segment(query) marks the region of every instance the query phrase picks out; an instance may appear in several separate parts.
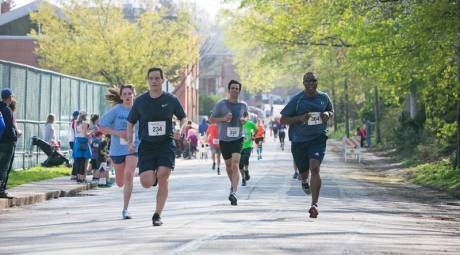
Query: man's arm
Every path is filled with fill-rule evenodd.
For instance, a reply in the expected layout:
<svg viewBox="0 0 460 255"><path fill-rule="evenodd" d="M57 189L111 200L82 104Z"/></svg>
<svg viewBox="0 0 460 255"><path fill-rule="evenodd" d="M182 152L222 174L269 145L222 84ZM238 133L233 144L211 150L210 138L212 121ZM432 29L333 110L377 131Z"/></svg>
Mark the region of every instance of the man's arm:
<svg viewBox="0 0 460 255"><path fill-rule="evenodd" d="M232 116L229 114L225 115L225 116L221 118L215 117L210 117L209 121L212 123L227 122L231 120Z"/></svg>
<svg viewBox="0 0 460 255"><path fill-rule="evenodd" d="M307 120L309 116L307 112L306 114L304 114L296 116L284 116L283 114L280 120L280 123L284 125L288 125L300 123L306 122L304 121Z"/></svg>

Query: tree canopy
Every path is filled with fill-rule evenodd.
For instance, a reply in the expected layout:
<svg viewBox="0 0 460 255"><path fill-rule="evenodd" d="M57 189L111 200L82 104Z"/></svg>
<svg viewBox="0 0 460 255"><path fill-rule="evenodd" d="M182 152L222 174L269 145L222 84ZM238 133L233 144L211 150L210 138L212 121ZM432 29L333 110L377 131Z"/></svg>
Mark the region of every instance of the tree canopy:
<svg viewBox="0 0 460 255"><path fill-rule="evenodd" d="M107 82L114 85L130 83L139 88L146 88L146 71L153 66L162 67L167 78L174 81L180 77L180 73L189 65L195 63L198 56L199 47L190 9L186 5L176 7L172 17L170 6L147 10L135 20L129 20L125 17L122 9L106 0L89 0L79 1L73 0L63 2L61 10L45 2L41 5L38 12L31 15L33 21L40 24L40 31L32 31L31 34L37 39L39 46L37 52L40 58L40 65L64 73L95 80Z"/></svg>

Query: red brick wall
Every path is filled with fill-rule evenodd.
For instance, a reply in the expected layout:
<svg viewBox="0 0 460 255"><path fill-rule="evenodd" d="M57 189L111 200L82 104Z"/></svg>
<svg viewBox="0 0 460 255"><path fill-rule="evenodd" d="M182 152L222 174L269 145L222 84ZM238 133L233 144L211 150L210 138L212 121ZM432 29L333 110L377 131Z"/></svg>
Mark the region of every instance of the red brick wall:
<svg viewBox="0 0 460 255"><path fill-rule="evenodd" d="M37 57L34 53L34 49L36 46L35 40L29 39L12 39L0 38L0 59L15 62L29 65L38 67Z"/></svg>

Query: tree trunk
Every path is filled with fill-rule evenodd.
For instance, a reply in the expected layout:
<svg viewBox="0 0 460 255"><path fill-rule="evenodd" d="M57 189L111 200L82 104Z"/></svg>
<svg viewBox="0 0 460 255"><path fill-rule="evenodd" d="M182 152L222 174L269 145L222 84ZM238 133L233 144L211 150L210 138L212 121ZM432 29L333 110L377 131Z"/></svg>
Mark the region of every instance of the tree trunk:
<svg viewBox="0 0 460 255"><path fill-rule="evenodd" d="M336 114L333 115L333 120L334 132L337 132L337 121ZM336 97L335 88L332 88L332 102L335 103L336 103L336 99L335 101Z"/></svg>
<svg viewBox="0 0 460 255"><path fill-rule="evenodd" d="M376 143L379 144L381 143L381 131L380 126L381 122L380 117L380 105L379 96L378 87L374 87L374 111L376 123L375 127L376 133Z"/></svg>
<svg viewBox="0 0 460 255"><path fill-rule="evenodd" d="M349 114L348 89L348 78L345 78L344 87L344 94L345 100L344 104L345 108L345 120L346 136L349 137L350 137L350 133L349 118Z"/></svg>

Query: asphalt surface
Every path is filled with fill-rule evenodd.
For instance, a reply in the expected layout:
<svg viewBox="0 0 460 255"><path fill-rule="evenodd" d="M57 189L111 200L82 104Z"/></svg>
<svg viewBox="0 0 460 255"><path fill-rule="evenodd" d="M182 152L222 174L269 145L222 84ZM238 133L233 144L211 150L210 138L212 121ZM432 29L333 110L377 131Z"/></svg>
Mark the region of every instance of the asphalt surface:
<svg viewBox="0 0 460 255"><path fill-rule="evenodd" d="M333 150L338 144L331 143L321 169L323 182L317 219L309 219L307 213L311 198L306 196L301 189L299 181L292 179L292 160L289 150L283 151L270 139L265 145L264 158L258 161L253 154L250 163L251 179L246 187L239 187L238 206L231 206L228 197L230 185L224 169L221 176L211 169L211 160L179 160L170 180L170 194L162 216L163 226L154 228L151 221L157 188L143 189L136 178L129 210L133 220L121 220L122 200L122 189L117 187L85 191L72 197L64 197L29 206L4 209L0 212L0 254L265 254L460 254L460 207L455 199L432 200L428 199L418 199L402 194L395 189L377 185L360 178L360 166L353 162L345 163L339 154Z"/></svg>

